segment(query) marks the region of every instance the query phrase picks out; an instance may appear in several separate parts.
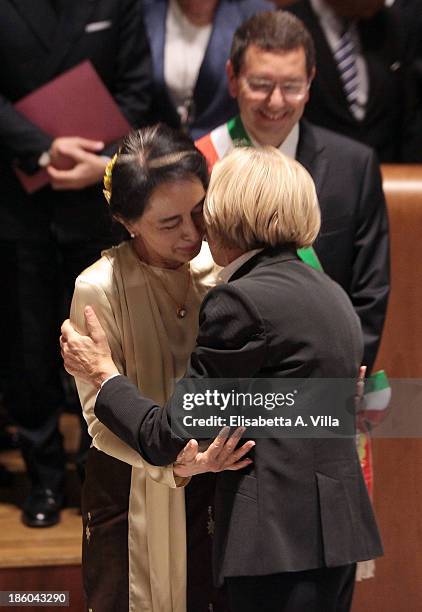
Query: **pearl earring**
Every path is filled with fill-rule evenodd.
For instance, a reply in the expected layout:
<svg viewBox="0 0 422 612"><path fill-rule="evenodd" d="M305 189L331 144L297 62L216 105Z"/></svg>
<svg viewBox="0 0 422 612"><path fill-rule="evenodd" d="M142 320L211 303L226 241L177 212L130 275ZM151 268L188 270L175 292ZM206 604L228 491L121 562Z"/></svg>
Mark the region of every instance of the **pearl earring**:
<svg viewBox="0 0 422 612"><path fill-rule="evenodd" d="M134 233L130 233L130 236L132 239L135 238L135 234Z"/></svg>

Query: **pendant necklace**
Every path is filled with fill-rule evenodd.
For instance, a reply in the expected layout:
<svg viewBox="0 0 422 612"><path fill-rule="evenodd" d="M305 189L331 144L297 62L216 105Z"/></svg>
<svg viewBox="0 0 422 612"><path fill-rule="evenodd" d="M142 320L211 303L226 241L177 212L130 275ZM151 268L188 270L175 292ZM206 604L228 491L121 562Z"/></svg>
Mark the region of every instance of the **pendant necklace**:
<svg viewBox="0 0 422 612"><path fill-rule="evenodd" d="M159 275L154 274L154 278L158 279L165 292L175 305L176 307L176 314L179 319L184 319L187 314L187 308L186 304L189 290L191 282L190 266L188 266L188 276L186 289L182 303L179 303L172 295L168 290L164 282Z"/></svg>

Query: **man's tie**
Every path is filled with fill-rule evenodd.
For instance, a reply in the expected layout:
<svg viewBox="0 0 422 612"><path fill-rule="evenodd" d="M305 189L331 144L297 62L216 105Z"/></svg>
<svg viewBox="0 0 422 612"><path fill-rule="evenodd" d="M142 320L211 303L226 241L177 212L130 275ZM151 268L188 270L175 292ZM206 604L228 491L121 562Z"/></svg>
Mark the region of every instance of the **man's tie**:
<svg viewBox="0 0 422 612"><path fill-rule="evenodd" d="M342 82L344 91L351 111L356 118L362 118L362 109L358 102L358 88L359 82L356 61L356 51L354 42L350 30L350 23L349 26L344 30L334 54L334 58L336 62Z"/></svg>

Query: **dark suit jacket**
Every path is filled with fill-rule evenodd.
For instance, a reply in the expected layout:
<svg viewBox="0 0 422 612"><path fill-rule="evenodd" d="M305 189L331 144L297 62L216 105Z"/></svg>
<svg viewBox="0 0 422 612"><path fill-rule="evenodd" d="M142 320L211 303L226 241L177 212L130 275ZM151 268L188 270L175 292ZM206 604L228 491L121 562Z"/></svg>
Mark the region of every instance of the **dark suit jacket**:
<svg viewBox="0 0 422 612"><path fill-rule="evenodd" d="M335 61L317 17L313 11L308 0L301 0L286 8L302 20L312 35L316 47L317 68L316 75L311 88L311 96L305 110L305 116L312 122L356 139L374 148L382 162L400 161L402 136L406 109L403 73L408 64L404 25L401 23L400 16L394 7L384 8L375 16L368 20L361 20L358 25L363 55L367 64L369 84L367 115L359 122L350 111Z"/></svg>
<svg viewBox="0 0 422 612"><path fill-rule="evenodd" d="M142 22L141 8L138 0L80 0L65 3L58 19L49 0L4 0L0 5L0 152L2 195L0 210L0 238L9 240L23 237L37 239L47 235L52 223L63 240L86 240L108 231L109 221L100 186L75 192L54 193L48 188L30 197L25 194L14 176L11 165L16 164L29 173L35 171L40 154L49 148L52 139L16 112L12 104L61 73L89 58L130 123L137 127L144 122L149 106L150 60L148 45ZM86 31L87 24L99 23L99 28L93 32Z"/></svg>
<svg viewBox="0 0 422 612"><path fill-rule="evenodd" d="M387 215L379 168L373 151L367 147L342 136L302 121L300 125L300 137L297 155L297 160L303 164L311 175L315 183L321 210L322 225L320 234L314 246L326 273L343 287L348 294L361 321L364 338L364 363L371 369L376 357L385 318L389 291L389 248Z"/></svg>
<svg viewBox="0 0 422 612"><path fill-rule="evenodd" d="M212 32L194 91L193 112L190 127L190 133L193 139L197 139L237 113L237 102L229 96L225 67L229 55L234 32L241 23L255 13L264 10L272 10L274 5L264 0L220 0L214 19ZM180 121L177 111L169 95L164 78L164 61L165 29L168 1L164 0L144 0L144 18L152 54L154 82L153 120L165 122L173 127L180 127Z"/></svg>
<svg viewBox="0 0 422 612"><path fill-rule="evenodd" d="M227 576L261 575L343 565L381 555L381 545L356 452L354 437L330 439L257 438L252 467L240 472L225 472L218 475L215 512L214 560L216 577L220 583ZM191 357L187 376L193 378L356 378L362 355L362 340L359 322L345 293L324 274L312 269L300 261L290 248L266 249L255 256L233 275L229 283L212 289L203 302L196 348ZM173 462L184 443L182 439L171 437L171 407L180 405L179 386L163 410L142 396L126 378L118 376L104 384L97 399L95 413L103 423L150 461L160 465Z"/></svg>

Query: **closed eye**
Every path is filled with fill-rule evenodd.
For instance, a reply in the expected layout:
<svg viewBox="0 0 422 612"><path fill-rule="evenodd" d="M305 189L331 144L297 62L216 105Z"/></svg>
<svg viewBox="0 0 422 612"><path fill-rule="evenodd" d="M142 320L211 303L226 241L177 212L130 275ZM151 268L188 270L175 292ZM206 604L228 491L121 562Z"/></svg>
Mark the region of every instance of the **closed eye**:
<svg viewBox="0 0 422 612"><path fill-rule="evenodd" d="M174 229L179 226L181 221L180 217L177 221L170 225L164 226L160 228L163 230L170 230Z"/></svg>
<svg viewBox="0 0 422 612"><path fill-rule="evenodd" d="M166 225L162 225L160 229L166 231L174 229L179 226L182 221L182 217L178 215L179 216L170 217L161 221L167 224ZM205 197L198 202L198 203L191 211L191 216L193 217L202 216Z"/></svg>

